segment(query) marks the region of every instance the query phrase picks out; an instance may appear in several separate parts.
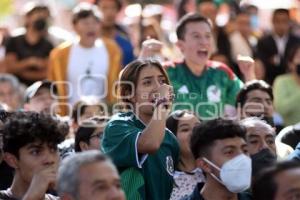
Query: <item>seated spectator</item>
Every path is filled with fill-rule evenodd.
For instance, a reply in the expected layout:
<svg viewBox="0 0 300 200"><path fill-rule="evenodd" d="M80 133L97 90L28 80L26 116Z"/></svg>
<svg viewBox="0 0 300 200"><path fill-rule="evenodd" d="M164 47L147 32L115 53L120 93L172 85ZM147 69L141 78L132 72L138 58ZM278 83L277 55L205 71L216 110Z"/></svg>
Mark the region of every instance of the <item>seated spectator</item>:
<svg viewBox="0 0 300 200"><path fill-rule="evenodd" d="M81 123L87 119L91 118L95 116L104 116L108 115L107 111L108 112L106 107L104 107L105 104L97 99L93 98L89 98L91 99L87 99L81 100L75 103L75 104L73 107L72 114L71 119L72 117L72 126L74 133L77 129L81 124Z"/></svg>
<svg viewBox="0 0 300 200"><path fill-rule="evenodd" d="M270 125L274 126L273 113L274 115L273 98L273 92L271 86L262 80L252 80L254 81L247 82L241 89L237 95L236 100L238 110L238 114L241 119L249 117L255 117L253 116L264 118Z"/></svg>
<svg viewBox="0 0 300 200"><path fill-rule="evenodd" d="M191 194L197 183L206 181L201 169L197 168L196 163L191 151L190 146L190 139L193 128L197 125L200 124L200 120L191 112L186 110L176 110L168 117L166 125L168 129L174 133L178 140L180 148L180 155L178 164L175 168L174 179L175 183L173 189L170 200L179 200L182 198Z"/></svg>
<svg viewBox="0 0 300 200"><path fill-rule="evenodd" d="M246 118L241 121L241 124L245 126L247 130L246 139L248 147L248 151L252 160L252 176L255 177L260 171L269 166L275 164L277 157L276 151L275 138L276 134L274 129L270 125L263 121L258 118L252 117L254 118Z"/></svg>
<svg viewBox="0 0 300 200"><path fill-rule="evenodd" d="M238 117L242 119L249 117L257 117L264 120L273 127L275 126L273 117L275 112L274 113L273 100L273 92L271 86L262 80L252 80L254 81L247 82L244 86L240 91L237 96ZM276 142L277 150L277 156L280 158L284 158L288 156L292 152L292 148L286 145L281 142ZM281 128L281 125L276 125L276 131Z"/></svg>
<svg viewBox="0 0 300 200"><path fill-rule="evenodd" d="M24 110L27 111L32 111L40 113L55 114L59 112L54 109L58 109L57 104L57 98L56 100L57 90L56 85L49 81L45 80L43 81L38 81L33 84L26 89L24 96L25 96L24 100L25 100L24 106Z"/></svg>
<svg viewBox="0 0 300 200"><path fill-rule="evenodd" d="M49 115L30 112L17 112L4 124L3 132L4 136L4 159L15 171L13 182L11 186L6 190L0 191L0 199L4 199L8 200L15 199L58 199L55 197L46 193L48 189L53 189L55 183L59 161L59 155L57 149L57 144L63 140L63 134L59 126L59 122L55 120Z"/></svg>
<svg viewBox="0 0 300 200"><path fill-rule="evenodd" d="M9 110L14 111L16 111L22 107L23 103L23 97L22 90L23 88L16 77L10 74L8 74L2 73L4 74L0 74L0 102L5 104L7 105Z"/></svg>
<svg viewBox="0 0 300 200"><path fill-rule="evenodd" d="M50 62L49 79L57 82L58 93L60 97L64 97L60 100L61 104L61 115L68 115L67 109L64 105L72 105L83 97L90 96L95 96L106 101L106 103L111 104L115 101L114 90L114 82L118 79L118 75L121 69L121 53L116 43L110 39L104 38L99 38L101 15L98 10L97 7L91 4L85 2L80 4L73 9L72 19L73 27L78 37L77 41L64 43L54 49L53 50L50 55Z"/></svg>
<svg viewBox="0 0 300 200"><path fill-rule="evenodd" d="M78 129L86 120L95 118L96 123L99 115L100 119L104 119L107 114L107 109L103 106L107 106L95 98L88 98L90 99L81 100L76 103L73 107L72 114L70 122L69 120L70 128L68 134L63 142L58 146L60 153L61 157L64 158L75 152L75 142ZM90 141L85 137L89 137L85 134L87 132L85 131L84 130L80 137L83 137L84 141L86 142ZM89 130L93 132L92 130L96 131L93 127L89 127ZM94 137L93 141L96 141ZM78 152L80 148L78 147Z"/></svg>
<svg viewBox="0 0 300 200"><path fill-rule="evenodd" d="M97 151L93 150L79 153L71 156L63 161L59 169L57 186L57 190L61 200L73 200L75 199L80 200L89 199L108 200L112 199L115 200L125 200L125 196L123 191L121 187L120 178L117 170L109 158Z"/></svg>
<svg viewBox="0 0 300 200"><path fill-rule="evenodd" d="M294 200L299 199L300 183L300 163L293 161L284 161L286 162L279 163L267 169L261 173L253 183L253 199L258 200Z"/></svg>
<svg viewBox="0 0 300 200"><path fill-rule="evenodd" d="M251 186L251 160L247 153L246 134L246 129L238 123L230 120L216 119L214 120L204 122L194 128L191 139L191 149L197 164L206 174L206 183L198 183L193 192L190 196L183 199L187 200L220 199L233 199L242 200L251 199L250 194L243 192Z"/></svg>
<svg viewBox="0 0 300 200"><path fill-rule="evenodd" d="M274 104L276 109L282 117L286 126L295 124L300 122L300 109L299 105L300 99L300 45L293 47L290 55L288 59L288 63L291 71L291 73L279 76L275 79L274 86Z"/></svg>
<svg viewBox="0 0 300 200"><path fill-rule="evenodd" d="M75 134L75 152L78 152L90 150L100 150L101 148L100 143L103 137L103 133L105 125L108 120L106 117L95 116L95 117L89 119L82 122L82 123L77 130Z"/></svg>
<svg viewBox="0 0 300 200"><path fill-rule="evenodd" d="M18 77L21 82L28 86L37 81L45 79L47 77L48 63L48 57L54 45L48 40L46 32L47 32L47 19L49 18L50 14L48 7L44 5L36 3L26 6L24 20L25 18L25 26L26 30L24 34L21 34L17 36L13 36L9 38L6 44L6 57L5 57L7 66L6 69L7 73L11 73Z"/></svg>
<svg viewBox="0 0 300 200"><path fill-rule="evenodd" d="M173 133L166 129L166 122L170 109L173 95L169 80L165 70L159 62L148 60L136 60L127 65L120 74L119 87L121 101L130 111L118 113L112 117L105 128L102 143L103 152L110 156L120 171L122 184L127 199L147 199L156 200L169 199L172 191L174 181L173 180L174 167L177 164L179 155L179 145Z"/></svg>

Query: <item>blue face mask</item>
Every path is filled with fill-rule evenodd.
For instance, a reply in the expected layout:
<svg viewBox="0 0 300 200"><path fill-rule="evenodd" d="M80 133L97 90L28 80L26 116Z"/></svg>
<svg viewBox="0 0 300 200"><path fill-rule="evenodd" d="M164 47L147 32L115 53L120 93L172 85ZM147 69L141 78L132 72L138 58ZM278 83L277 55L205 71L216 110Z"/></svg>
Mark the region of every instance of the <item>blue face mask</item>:
<svg viewBox="0 0 300 200"><path fill-rule="evenodd" d="M257 15L251 15L250 18L251 27L254 29L257 29L259 24L258 25L259 20Z"/></svg>

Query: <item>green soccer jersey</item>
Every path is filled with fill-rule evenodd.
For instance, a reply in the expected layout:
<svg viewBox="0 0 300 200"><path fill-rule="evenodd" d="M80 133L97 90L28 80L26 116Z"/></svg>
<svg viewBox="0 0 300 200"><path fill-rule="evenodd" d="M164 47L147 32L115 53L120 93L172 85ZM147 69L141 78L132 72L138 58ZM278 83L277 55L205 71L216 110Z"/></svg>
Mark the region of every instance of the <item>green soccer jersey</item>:
<svg viewBox="0 0 300 200"><path fill-rule="evenodd" d="M238 79L231 69L224 64L212 61L208 61L205 69L202 75L196 76L189 70L185 63L180 63L173 67L169 67L167 71L176 95L173 107L174 110L183 109L193 110L201 119L206 120L224 116L224 113L230 114L234 114L235 110L235 103L237 94L243 85L242 81Z"/></svg>
<svg viewBox="0 0 300 200"><path fill-rule="evenodd" d="M122 187L126 194L127 200L168 200L172 191L173 185L173 179L174 165L178 162L179 150L179 146L176 138L173 133L166 129L164 139L158 151L153 154L139 154L137 151L137 141L139 136L145 128L145 126L131 111L126 113L121 113L114 115L104 130L104 136L102 142L103 151L111 157L118 168L121 176Z"/></svg>

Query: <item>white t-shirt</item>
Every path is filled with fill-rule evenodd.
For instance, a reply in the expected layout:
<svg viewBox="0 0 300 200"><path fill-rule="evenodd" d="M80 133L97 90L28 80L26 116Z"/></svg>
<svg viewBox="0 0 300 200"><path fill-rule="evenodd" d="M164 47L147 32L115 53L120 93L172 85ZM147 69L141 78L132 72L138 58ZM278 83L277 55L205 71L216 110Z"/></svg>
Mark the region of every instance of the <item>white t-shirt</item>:
<svg viewBox="0 0 300 200"><path fill-rule="evenodd" d="M67 79L69 82L69 95L69 103L73 104L77 101L83 97L91 96L95 96L100 99L104 99L107 94L107 75L109 64L109 59L107 50L102 40L98 39L95 44L92 48L84 48L77 41L71 47L68 65Z"/></svg>

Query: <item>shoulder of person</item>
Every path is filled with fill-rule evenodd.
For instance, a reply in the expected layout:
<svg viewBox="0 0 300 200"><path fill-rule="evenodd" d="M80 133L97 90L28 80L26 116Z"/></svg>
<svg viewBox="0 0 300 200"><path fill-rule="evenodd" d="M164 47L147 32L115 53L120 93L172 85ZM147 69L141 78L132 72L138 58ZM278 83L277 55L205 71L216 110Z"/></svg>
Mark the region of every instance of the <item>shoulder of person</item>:
<svg viewBox="0 0 300 200"><path fill-rule="evenodd" d="M114 40L110 38L104 37L99 38L101 39L107 48L107 49L111 49L115 51L115 50L120 51L120 49L118 45L115 40Z"/></svg>
<svg viewBox="0 0 300 200"><path fill-rule="evenodd" d="M117 123L125 123L123 122L127 123L131 121L134 121L135 117L136 116L132 113L134 112L120 112L112 116L108 123L108 124Z"/></svg>
<svg viewBox="0 0 300 200"><path fill-rule="evenodd" d="M227 75L230 80L233 80L235 78L235 74L234 73L231 69L230 67L229 67L225 64L221 62L209 60L207 63L208 68L214 69L218 71L223 71Z"/></svg>
<svg viewBox="0 0 300 200"><path fill-rule="evenodd" d="M167 70L174 69L176 69L182 66L183 64L184 66L184 61L182 60L173 60L175 61L169 60L165 60L167 61L164 61L161 63L163 67Z"/></svg>

